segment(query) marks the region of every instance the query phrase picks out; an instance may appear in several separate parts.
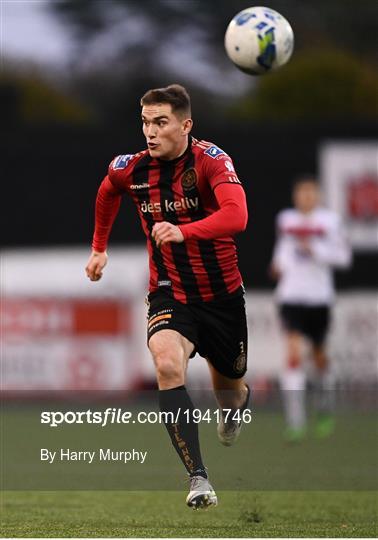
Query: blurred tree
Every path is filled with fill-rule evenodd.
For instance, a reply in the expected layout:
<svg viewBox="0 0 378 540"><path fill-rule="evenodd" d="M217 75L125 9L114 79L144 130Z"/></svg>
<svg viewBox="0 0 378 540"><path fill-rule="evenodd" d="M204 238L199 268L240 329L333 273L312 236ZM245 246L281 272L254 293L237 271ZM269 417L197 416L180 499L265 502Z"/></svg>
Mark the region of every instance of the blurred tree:
<svg viewBox="0 0 378 540"><path fill-rule="evenodd" d="M3 67L0 76L0 91L1 115L3 127L22 124L38 125L50 123L70 124L83 125L92 119L92 113L86 106L79 104L76 100L55 87L36 72L26 72L22 73Z"/></svg>
<svg viewBox="0 0 378 540"><path fill-rule="evenodd" d="M361 62L356 56L328 48L326 49L303 51L295 56L284 69L261 78L260 84L255 91L239 101L229 110L232 114L244 118L268 118L276 120L291 120L306 119L318 120L333 119L349 121L353 119L369 120L378 117L378 74L372 67Z"/></svg>
<svg viewBox="0 0 378 540"><path fill-rule="evenodd" d="M72 60L73 70L81 74L94 73L106 73L108 79L136 78L140 77L164 80L180 79L213 94L230 94L239 87L243 90L251 81L246 82L245 77L235 69L225 56L223 46L223 37L227 16L221 15L227 3L222 0L217 5L207 0L200 2L196 0L109 0L105 1L93 0L58 0L49 6L57 16L70 28L76 47ZM228 82L223 78L227 72ZM229 19L235 13L232 9Z"/></svg>
<svg viewBox="0 0 378 540"><path fill-rule="evenodd" d="M197 113L200 118L216 117L217 110L230 108L254 117L286 118L293 114L297 117L318 117L318 113L339 117L347 111L352 115L365 117L372 108L373 94L376 90L376 78L367 65L376 59L374 24L378 13L378 3L374 0L365 0L356 6L355 0L329 0L322 2L311 0L270 0L269 6L283 13L293 25L296 43L293 60L276 74L259 78L246 76L238 71L226 57L223 46L224 33L228 23L237 12L251 5L249 0L57 0L49 4L50 8L69 28L76 44L72 67L77 91L113 125L121 124L124 118L134 115L136 99L149 87L164 85L174 81L188 85L192 94L199 94ZM248 96L238 105L242 95Z"/></svg>
<svg viewBox="0 0 378 540"><path fill-rule="evenodd" d="M213 61L220 62L225 59L223 48L223 36L228 23L237 12L250 6L251 0L56 0L49 4L54 13L71 28L78 43L89 54L92 48L98 50L98 46L105 46L117 53L130 52L135 54L125 56L125 64L136 61L139 67L142 58L144 66L161 69L159 58L164 58L164 50L180 36L190 49L195 49L200 44L206 45L206 57L202 60L210 65ZM378 15L378 5L376 0L364 0L356 5L355 0L329 0L322 2L314 0L270 0L269 7L279 10L291 23L294 29L297 49L310 48L329 41L337 48L345 49L370 59L376 59L377 54L375 33L375 22ZM110 33L110 43L102 39ZM76 58L79 63L82 59L80 55ZM186 66L190 72L191 66Z"/></svg>

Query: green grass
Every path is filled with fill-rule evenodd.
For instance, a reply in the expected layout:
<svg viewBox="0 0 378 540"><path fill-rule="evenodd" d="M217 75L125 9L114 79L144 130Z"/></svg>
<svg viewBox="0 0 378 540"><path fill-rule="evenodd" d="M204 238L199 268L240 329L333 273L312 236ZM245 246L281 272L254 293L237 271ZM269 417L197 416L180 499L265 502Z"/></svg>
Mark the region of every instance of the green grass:
<svg viewBox="0 0 378 540"><path fill-rule="evenodd" d="M1 501L2 521L1 536L12 537L251 537L375 537L377 533L377 495L373 492L219 492L219 506L208 511L193 511L185 506L185 492L91 492L80 492L3 492Z"/></svg>

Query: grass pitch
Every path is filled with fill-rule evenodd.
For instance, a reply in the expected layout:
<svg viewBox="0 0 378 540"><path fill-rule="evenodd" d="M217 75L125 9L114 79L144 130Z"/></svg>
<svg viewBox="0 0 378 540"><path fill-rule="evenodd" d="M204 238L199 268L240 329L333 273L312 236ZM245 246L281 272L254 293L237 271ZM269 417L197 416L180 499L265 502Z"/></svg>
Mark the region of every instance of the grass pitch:
<svg viewBox="0 0 378 540"><path fill-rule="evenodd" d="M377 537L377 497L375 492L218 492L219 506L206 511L194 511L185 506L186 490L182 492L6 492L2 494L1 508L2 514L1 536L13 537L232 537Z"/></svg>

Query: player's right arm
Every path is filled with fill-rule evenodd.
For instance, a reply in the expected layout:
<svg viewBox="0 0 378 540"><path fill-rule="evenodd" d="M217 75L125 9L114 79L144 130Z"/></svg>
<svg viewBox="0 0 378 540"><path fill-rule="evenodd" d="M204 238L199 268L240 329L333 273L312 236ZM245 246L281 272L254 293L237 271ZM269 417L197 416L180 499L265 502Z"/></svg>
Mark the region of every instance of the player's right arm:
<svg viewBox="0 0 378 540"><path fill-rule="evenodd" d="M285 246L285 241L281 233L281 223L284 218L284 211L281 211L278 215L276 219L276 239L275 244L273 250L272 258L269 269L269 275L273 280L277 280L281 277L284 270L287 266L289 262L288 259L287 246Z"/></svg>
<svg viewBox="0 0 378 540"><path fill-rule="evenodd" d="M123 190L116 183L118 178L112 172L112 166L110 166L108 175L103 180L99 188L96 199L95 214L95 227L92 244L92 251L85 270L87 275L91 281L98 281L102 276L102 272L107 262L107 255L106 250L111 229L119 209Z"/></svg>

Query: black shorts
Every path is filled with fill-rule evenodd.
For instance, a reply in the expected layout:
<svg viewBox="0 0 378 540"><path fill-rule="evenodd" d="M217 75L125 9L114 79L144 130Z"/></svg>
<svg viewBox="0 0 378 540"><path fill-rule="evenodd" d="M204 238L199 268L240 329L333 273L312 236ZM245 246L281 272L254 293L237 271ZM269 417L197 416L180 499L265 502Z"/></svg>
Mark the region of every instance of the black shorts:
<svg viewBox="0 0 378 540"><path fill-rule="evenodd" d="M167 329L175 330L194 344L195 348L191 356L197 352L209 361L219 373L227 377L235 379L241 378L245 374L247 366L247 349L248 337L245 304L243 289L241 288L226 300L188 304L183 304L162 291L151 292L147 297L149 305L148 316L147 341L154 334L160 330Z"/></svg>
<svg viewBox="0 0 378 540"><path fill-rule="evenodd" d="M289 331L296 331L302 334L311 340L316 345L323 345L329 327L330 319L330 309L328 305L323 305L311 306L300 304L280 304L279 309L281 318L284 328Z"/></svg>

